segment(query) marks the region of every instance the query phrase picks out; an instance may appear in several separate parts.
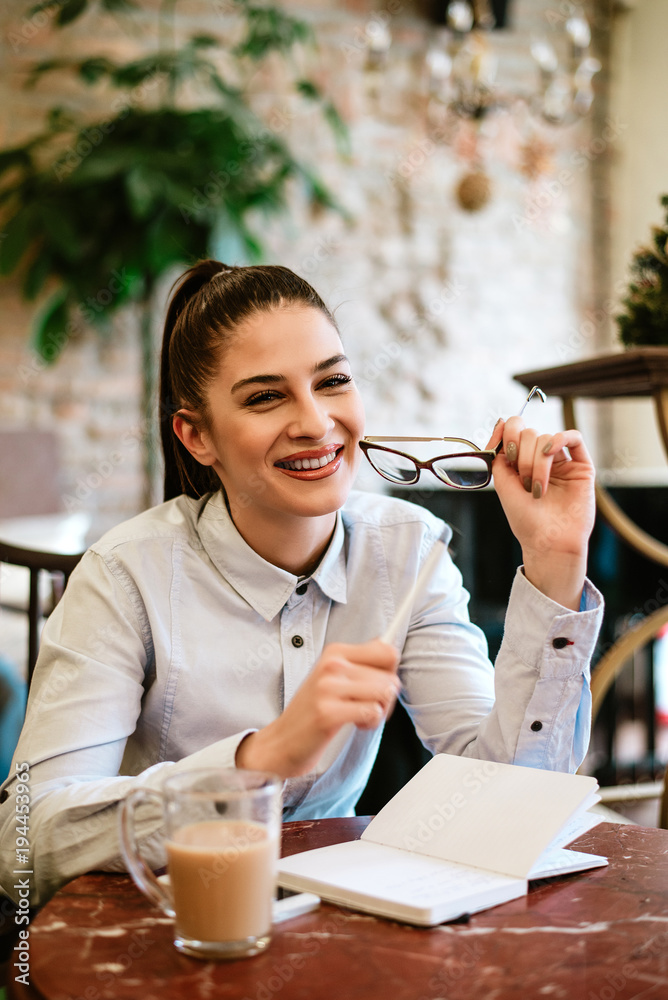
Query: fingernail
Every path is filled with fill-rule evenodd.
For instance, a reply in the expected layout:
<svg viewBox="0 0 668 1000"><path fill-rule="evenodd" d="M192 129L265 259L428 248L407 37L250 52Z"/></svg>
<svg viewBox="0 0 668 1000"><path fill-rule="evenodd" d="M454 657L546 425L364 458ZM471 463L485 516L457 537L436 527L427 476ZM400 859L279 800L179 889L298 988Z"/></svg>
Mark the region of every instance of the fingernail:
<svg viewBox="0 0 668 1000"><path fill-rule="evenodd" d="M533 488L532 490L534 499L540 499L542 495L542 485L539 481L533 482Z"/></svg>
<svg viewBox="0 0 668 1000"><path fill-rule="evenodd" d="M546 444L542 450L545 455L549 454L554 442L552 440Z"/></svg>
<svg viewBox="0 0 668 1000"><path fill-rule="evenodd" d="M532 482L531 477L528 476L523 478L523 485L526 492L532 492Z"/></svg>
<svg viewBox="0 0 668 1000"><path fill-rule="evenodd" d="M508 462L515 462L517 458L517 446L514 442L510 442L506 447L505 451Z"/></svg>
<svg viewBox="0 0 668 1000"><path fill-rule="evenodd" d="M496 422L493 429L495 430L499 425L502 422L503 418L501 417L499 417Z"/></svg>

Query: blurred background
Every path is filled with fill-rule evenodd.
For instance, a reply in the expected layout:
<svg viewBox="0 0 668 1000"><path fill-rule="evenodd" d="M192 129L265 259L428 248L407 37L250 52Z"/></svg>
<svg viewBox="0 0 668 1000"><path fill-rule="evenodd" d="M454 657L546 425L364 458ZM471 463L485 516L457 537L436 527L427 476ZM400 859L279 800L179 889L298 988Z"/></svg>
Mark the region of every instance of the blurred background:
<svg viewBox="0 0 668 1000"><path fill-rule="evenodd" d="M194 259L210 255L231 264L265 261L285 264L308 278L334 310L366 404L369 434L460 435L484 446L498 417L518 411L527 392L512 376L624 350L617 325L633 279L634 255L666 221L660 199L668 190L668 131L665 106L665 47L668 19L666 0L466 0L256 4L228 0L54 0L39 4L7 0L0 11L0 413L6 444L0 446L0 536L40 547L54 541L70 552L109 526L162 499L154 373L170 283ZM650 399L579 400L578 415L603 482L649 533L665 541L666 462ZM443 514L455 525L454 550L472 594L472 612L496 647L516 555L492 491L461 497L430 485L411 496ZM632 754L634 771L612 773L612 781L657 776L663 760L661 637L641 657L617 697L623 712L608 725L592 768ZM604 523L597 523L590 572L609 600L602 645L610 644L634 615L645 616L668 601L667 567L633 555ZM5 609L1 652L11 664L21 663L25 625ZM561 404L556 396L532 405L531 418L542 430L562 424ZM3 568L0 601L11 605L13 583ZM363 468L359 486L379 490L383 483ZM659 727L646 747L649 715ZM653 328L642 343L662 344ZM27 520L59 513L59 522ZM625 706L636 700L629 730ZM26 484L26 470L44 473Z"/></svg>

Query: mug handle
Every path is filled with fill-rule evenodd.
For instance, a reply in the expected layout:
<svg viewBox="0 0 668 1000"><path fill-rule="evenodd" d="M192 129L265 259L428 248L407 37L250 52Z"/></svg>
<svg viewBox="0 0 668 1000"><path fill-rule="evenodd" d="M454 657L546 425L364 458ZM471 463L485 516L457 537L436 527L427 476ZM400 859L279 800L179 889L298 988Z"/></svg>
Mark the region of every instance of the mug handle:
<svg viewBox="0 0 668 1000"><path fill-rule="evenodd" d="M158 802L162 808L163 803L162 796L154 790L138 788L121 801L119 815L119 831L121 852L129 873L140 890L170 918L175 919L175 913L171 897L141 856L136 837L134 817L137 806L149 801Z"/></svg>

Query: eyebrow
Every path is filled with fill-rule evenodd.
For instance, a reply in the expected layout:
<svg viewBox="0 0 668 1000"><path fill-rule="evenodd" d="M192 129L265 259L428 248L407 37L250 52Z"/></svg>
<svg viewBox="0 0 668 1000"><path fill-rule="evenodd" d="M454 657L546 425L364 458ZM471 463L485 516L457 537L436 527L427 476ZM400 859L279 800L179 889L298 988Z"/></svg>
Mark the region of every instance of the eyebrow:
<svg viewBox="0 0 668 1000"><path fill-rule="evenodd" d="M259 374L241 380L237 382L232 386L231 391L233 393L246 386L259 384L263 385L281 383L287 381L286 375L278 374ZM343 362L348 362L347 356L343 354L338 354L315 365L313 369L313 375L327 370Z"/></svg>

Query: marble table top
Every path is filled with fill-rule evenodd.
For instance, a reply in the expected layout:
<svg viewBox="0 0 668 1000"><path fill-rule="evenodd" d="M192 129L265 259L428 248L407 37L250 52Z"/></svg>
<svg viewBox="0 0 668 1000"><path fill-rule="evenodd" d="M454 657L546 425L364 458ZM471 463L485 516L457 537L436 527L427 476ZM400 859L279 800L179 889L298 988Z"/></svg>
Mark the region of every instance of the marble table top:
<svg viewBox="0 0 668 1000"><path fill-rule="evenodd" d="M328 998L355 1000L489 1000L665 1000L668 996L668 831L605 822L573 842L577 849L608 856L608 867L532 883L528 896L472 916L467 922L422 929L327 905L276 927L271 947L261 956L230 963L204 962L182 956L173 948L171 922L147 902L127 876L95 873L78 878L58 892L30 925L30 987L23 987L10 980L8 994L12 998L60 1000L208 1000L302 1000ZM358 837L369 820L358 818L284 824L284 854Z"/></svg>

